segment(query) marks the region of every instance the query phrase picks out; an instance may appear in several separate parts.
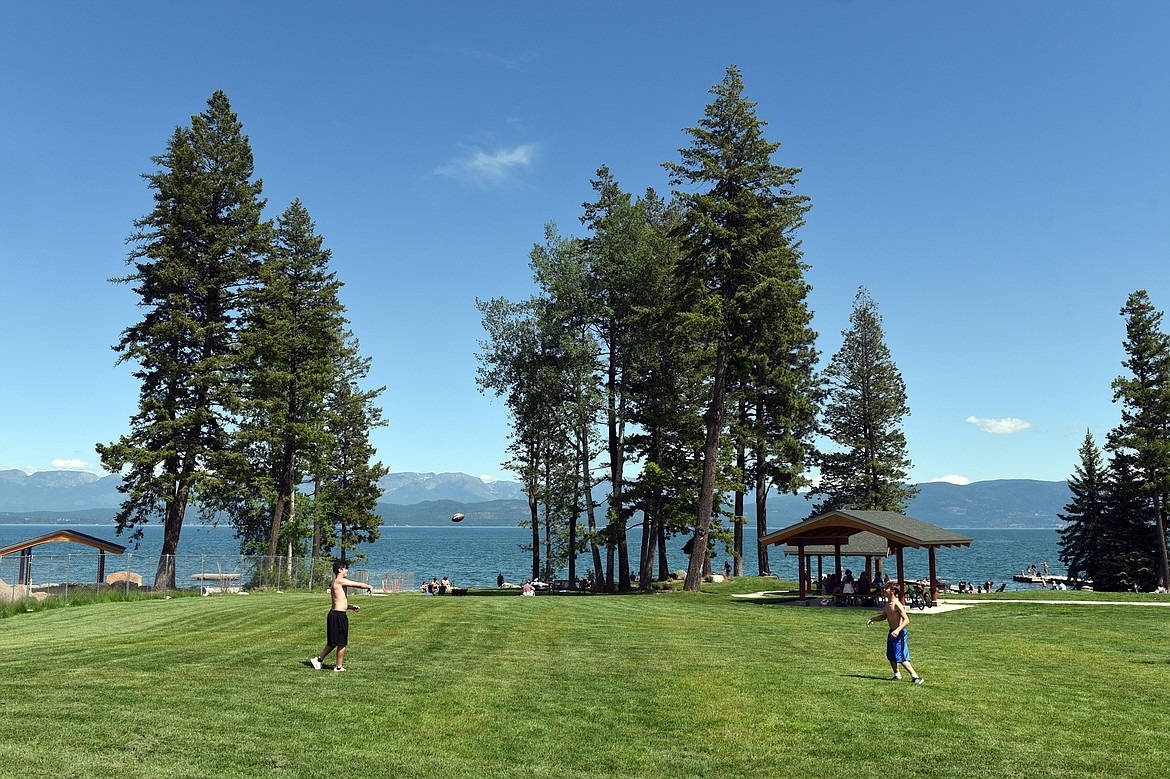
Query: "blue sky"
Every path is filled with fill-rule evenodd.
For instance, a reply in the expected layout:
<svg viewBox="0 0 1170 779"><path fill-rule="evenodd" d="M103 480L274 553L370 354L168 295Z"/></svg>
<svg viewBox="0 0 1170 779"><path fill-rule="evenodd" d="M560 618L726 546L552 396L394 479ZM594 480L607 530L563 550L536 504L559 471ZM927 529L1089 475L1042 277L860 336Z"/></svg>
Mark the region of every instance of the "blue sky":
<svg viewBox="0 0 1170 779"><path fill-rule="evenodd" d="M10 2L0 1L0 121L0 334L0 468L100 470L93 446L122 436L138 396L129 366L115 366L112 345L138 315L130 288L106 280L123 273L132 221L150 212L152 195L141 178L176 126L188 123L217 88L226 91L250 138L272 217L300 197L330 249L354 330L372 363L389 426L372 435L382 461L394 471L457 471L501 478L508 425L503 405L478 393L473 376L481 328L475 298L527 296L532 290L527 254L549 220L574 233L596 167L606 163L627 192L670 191L661 163L676 157L729 64L738 65L781 164L803 168L799 188L813 204L802 237L823 359L837 350L859 284L878 302L892 355L907 383L911 415L905 423L914 480L1066 479L1086 429L1101 439L1118 419L1109 384L1121 372L1123 324L1119 311L1129 292L1144 287L1160 310L1170 309L1170 78L1170 4L1155 2L615 2L580 3Z"/></svg>

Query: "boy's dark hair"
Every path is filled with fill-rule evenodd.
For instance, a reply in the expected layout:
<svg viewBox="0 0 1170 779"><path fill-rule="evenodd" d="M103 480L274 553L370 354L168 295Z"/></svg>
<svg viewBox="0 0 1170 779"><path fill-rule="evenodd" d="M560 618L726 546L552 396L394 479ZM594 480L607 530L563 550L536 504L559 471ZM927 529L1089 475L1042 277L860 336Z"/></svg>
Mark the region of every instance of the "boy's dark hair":
<svg viewBox="0 0 1170 779"><path fill-rule="evenodd" d="M348 568L348 562L344 560L335 560L332 565L332 569L335 576L338 574L342 568Z"/></svg>

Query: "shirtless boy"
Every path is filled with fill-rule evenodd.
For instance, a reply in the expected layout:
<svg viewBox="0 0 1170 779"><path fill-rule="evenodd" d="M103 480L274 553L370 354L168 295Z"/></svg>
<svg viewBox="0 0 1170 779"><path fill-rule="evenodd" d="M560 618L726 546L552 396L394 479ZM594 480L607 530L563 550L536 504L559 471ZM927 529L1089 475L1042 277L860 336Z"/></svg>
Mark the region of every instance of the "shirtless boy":
<svg viewBox="0 0 1170 779"><path fill-rule="evenodd" d="M867 627L875 622L887 621L890 628L887 638L887 657L893 671L893 680L900 680L902 676L898 668L899 663L910 673L913 683L920 684L924 681L915 671L910 662L907 628L910 619L904 606L900 601L896 584L889 583L883 588L887 604L881 613L867 620Z"/></svg>
<svg viewBox="0 0 1170 779"><path fill-rule="evenodd" d="M322 670L322 661L332 650L337 649L335 672L345 671L344 658L348 641L348 610L361 611L359 606L348 603L346 587L357 587L373 592L373 587L369 584L347 580L348 564L343 561L335 561L332 566L335 576L328 588L331 595L332 603L331 611L327 614L327 643L321 654L310 659L310 663L315 670Z"/></svg>

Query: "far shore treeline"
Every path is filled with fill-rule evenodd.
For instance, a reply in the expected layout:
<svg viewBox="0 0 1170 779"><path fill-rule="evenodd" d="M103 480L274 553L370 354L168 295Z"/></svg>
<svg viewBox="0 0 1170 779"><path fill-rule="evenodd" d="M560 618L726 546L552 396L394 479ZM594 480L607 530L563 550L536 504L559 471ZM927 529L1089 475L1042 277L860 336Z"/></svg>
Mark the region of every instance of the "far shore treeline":
<svg viewBox="0 0 1170 779"><path fill-rule="evenodd" d="M953 529L976 528L1062 528L1066 524L1058 517L1072 496L1067 483L1012 478L958 485L945 482L921 483L908 511L910 516ZM115 485L117 480L107 477L91 484L103 483L103 491L75 495L76 487L34 488L7 483L0 471L0 524L113 524L119 497ZM430 500L411 499L411 495L388 489L374 510L384 526L450 526L454 512L467 515L461 526L516 526L528 513L527 503L521 500L454 497L465 491L455 487ZM809 512L809 503L804 495L769 495L769 514L781 524L794 523ZM754 526L754 505L744 506L747 527ZM185 523L200 521L196 510L190 509ZM726 558L722 543L717 549L720 558ZM595 492L598 500L604 500L600 485Z"/></svg>

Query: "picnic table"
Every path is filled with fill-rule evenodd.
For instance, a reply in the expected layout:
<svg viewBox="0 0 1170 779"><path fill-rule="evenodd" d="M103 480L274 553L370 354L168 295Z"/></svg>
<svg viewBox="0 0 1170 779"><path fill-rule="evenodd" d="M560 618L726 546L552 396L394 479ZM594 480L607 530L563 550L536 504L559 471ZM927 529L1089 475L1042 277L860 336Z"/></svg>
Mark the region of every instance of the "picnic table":
<svg viewBox="0 0 1170 779"><path fill-rule="evenodd" d="M242 575L239 573L200 573L194 574L190 577L200 583L201 590L202 594L209 594L213 592L229 592L238 593L241 587L233 583ZM217 586L208 585L207 582L218 582Z"/></svg>

